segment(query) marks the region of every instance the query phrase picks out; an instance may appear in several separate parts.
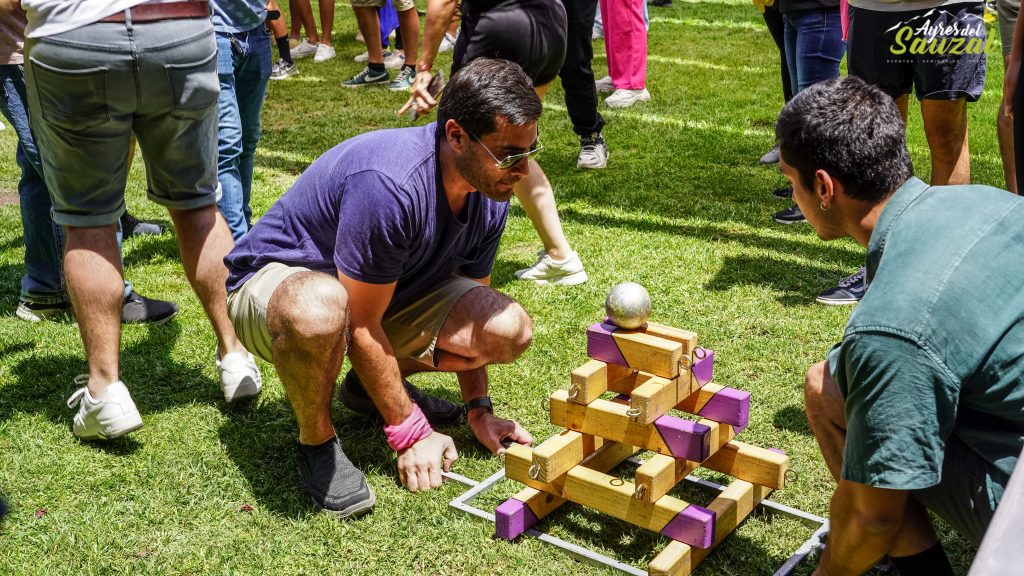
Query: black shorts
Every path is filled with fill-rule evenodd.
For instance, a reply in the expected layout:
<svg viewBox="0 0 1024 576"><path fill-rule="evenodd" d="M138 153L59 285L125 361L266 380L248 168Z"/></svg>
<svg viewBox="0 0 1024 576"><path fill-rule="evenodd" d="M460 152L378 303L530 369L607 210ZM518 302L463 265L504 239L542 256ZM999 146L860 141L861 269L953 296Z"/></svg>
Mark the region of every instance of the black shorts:
<svg viewBox="0 0 1024 576"><path fill-rule="evenodd" d="M481 12L474 12L463 5L462 28L454 49L452 74L476 58L485 57L507 59L520 65L536 86L548 85L558 74L564 62L566 51L567 23L565 9L559 0L507 0Z"/></svg>
<svg viewBox="0 0 1024 576"><path fill-rule="evenodd" d="M979 99L985 84L987 38L981 1L931 9L888 12L852 8L847 51L849 72L878 87L894 98L910 93L912 88L919 99L950 100L964 98L972 102Z"/></svg>

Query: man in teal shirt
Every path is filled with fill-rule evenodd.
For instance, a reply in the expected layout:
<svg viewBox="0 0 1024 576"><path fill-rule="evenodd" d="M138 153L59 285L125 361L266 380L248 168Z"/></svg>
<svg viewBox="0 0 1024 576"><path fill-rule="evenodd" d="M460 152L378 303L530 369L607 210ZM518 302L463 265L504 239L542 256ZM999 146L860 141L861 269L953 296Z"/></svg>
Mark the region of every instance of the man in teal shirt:
<svg viewBox="0 0 1024 576"><path fill-rule="evenodd" d="M978 186L930 186L914 177L899 111L887 94L853 76L819 83L794 98L781 112L776 130L781 149L781 169L794 187L794 198L822 240L851 237L867 248L868 292L850 318L842 342L808 372L805 393L807 415L826 462L838 483L830 508L831 534L816 575L862 574L887 554L902 574L953 574L925 510L936 512L969 540L979 544L1024 444L1024 221L1024 199L993 188ZM961 209L964 196L972 198L972 211Z"/></svg>

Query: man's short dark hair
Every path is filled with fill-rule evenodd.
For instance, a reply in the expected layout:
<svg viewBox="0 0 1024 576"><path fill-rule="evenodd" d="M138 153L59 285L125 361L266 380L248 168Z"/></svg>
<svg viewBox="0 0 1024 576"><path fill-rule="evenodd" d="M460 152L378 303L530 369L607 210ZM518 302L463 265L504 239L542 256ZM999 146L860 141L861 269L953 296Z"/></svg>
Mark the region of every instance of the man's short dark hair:
<svg viewBox="0 0 1024 576"><path fill-rule="evenodd" d="M446 86L439 105L438 128L441 132L447 120L452 118L463 128L478 137L482 137L495 131L497 118L502 116L510 125L521 126L538 120L542 111L541 101L534 90L532 82L519 65L507 60L478 58L456 72Z"/></svg>
<svg viewBox="0 0 1024 576"><path fill-rule="evenodd" d="M914 174L906 144L904 123L898 109L891 98L879 89L854 76L848 76L820 82L803 90L784 107L777 121L776 134L783 160L797 170L804 186L809 188L813 186L816 170L822 169L842 183L846 194L854 199L875 204L883 200Z"/></svg>

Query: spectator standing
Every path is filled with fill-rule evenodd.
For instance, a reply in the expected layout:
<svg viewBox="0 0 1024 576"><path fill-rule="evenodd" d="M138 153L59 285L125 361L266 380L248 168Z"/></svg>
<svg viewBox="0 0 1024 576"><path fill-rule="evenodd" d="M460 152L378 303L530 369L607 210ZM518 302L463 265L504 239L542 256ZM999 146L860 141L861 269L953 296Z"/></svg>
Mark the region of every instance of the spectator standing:
<svg viewBox="0 0 1024 576"><path fill-rule="evenodd" d="M1005 106L1001 106L1000 112L997 116L997 131L1007 190L1018 194L1023 188L1019 187L1018 181L1015 151L1020 143L1014 138L1014 119L1012 114L1004 114ZM1012 54L1015 44L1015 31L1020 5L1019 0L997 0L998 25L1001 41L1004 66L1004 94L1006 82L1010 80L1010 73Z"/></svg>
<svg viewBox="0 0 1024 576"><path fill-rule="evenodd" d="M341 83L343 87L354 88L386 83L391 91L408 91L416 74L413 64L416 60L419 41L419 18L414 0L393 0L393 6L398 15L399 25L398 32L401 36L402 46L405 51L404 63L393 81L385 66L384 55L381 40L381 28L378 9L385 6L385 0L354 0L352 6L362 35L366 42L368 59L366 67L352 78Z"/></svg>
<svg viewBox="0 0 1024 576"><path fill-rule="evenodd" d="M293 57L302 58L313 56L314 62L319 63L332 59L337 55L331 39L335 10L334 0L318 0L321 30L318 34L314 19L310 0L289 0L290 14L292 18L291 38L299 41L301 29L306 30L306 37L296 44L292 52Z"/></svg>
<svg viewBox="0 0 1024 576"><path fill-rule="evenodd" d="M282 80L300 73L291 55L287 24L275 0L270 0L266 5L268 13L267 20L268 29L271 33L278 50L279 58L273 65L270 77L271 80Z"/></svg>
<svg viewBox="0 0 1024 576"><path fill-rule="evenodd" d="M66 228L65 273L89 368L88 375L75 381L84 385L69 399L68 406L78 409L72 431L82 439L112 439L142 427L143 421L122 379L120 368L120 310L123 299L123 281L116 237L116 223L123 209L130 137L136 135L147 167L148 197L168 208L175 226L184 269L212 324L218 340L217 352L221 389L227 402L256 396L262 387L258 369L236 336L226 311L226 270L223 259L234 243L216 207L217 45L206 2L145 3L140 0L22 0L28 16L25 68L31 126L41 152L44 179L53 201L53 220ZM97 89L102 84L116 90Z"/></svg>
<svg viewBox="0 0 1024 576"><path fill-rule="evenodd" d="M754 4L761 13L768 29L778 49L780 57L780 68L784 103L788 103L793 96L792 82L788 66L785 47L785 26L782 15L779 9L779 3L775 0L753 0ZM760 162L764 164L776 164L779 160L778 144L761 157Z"/></svg>
<svg viewBox="0 0 1024 576"><path fill-rule="evenodd" d="M612 93L603 101L607 107L622 108L631 106L637 102L650 100L651 96L646 87L647 47L647 32L644 16L644 0L600 0L600 4L609 75L597 81L597 91Z"/></svg>
<svg viewBox="0 0 1024 576"><path fill-rule="evenodd" d="M608 149L602 132L605 122L598 110L598 100L592 64L593 52L591 35L595 25L595 18L598 8L598 0L563 0L567 18L566 57L559 74L564 89L566 106L574 131L580 139L580 150L577 160L577 168L601 169L607 165Z"/></svg>
<svg viewBox="0 0 1024 576"><path fill-rule="evenodd" d="M267 13L264 0L212 0L214 26L216 33L218 74L220 83L218 135L218 180L222 191L218 204L236 242L249 230L252 218L250 203L255 151L259 141L261 112L268 82L272 69L272 60L269 34L264 24Z"/></svg>

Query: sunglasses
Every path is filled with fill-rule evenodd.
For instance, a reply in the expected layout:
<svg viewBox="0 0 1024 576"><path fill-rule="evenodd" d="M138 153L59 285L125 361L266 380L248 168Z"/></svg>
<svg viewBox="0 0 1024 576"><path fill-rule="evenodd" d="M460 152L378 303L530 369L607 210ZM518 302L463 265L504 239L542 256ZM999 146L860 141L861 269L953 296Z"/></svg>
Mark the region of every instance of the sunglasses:
<svg viewBox="0 0 1024 576"><path fill-rule="evenodd" d="M540 143L539 139L531 146L530 150L524 153L510 155L500 160L492 152L475 134L468 132L472 139L481 145L485 149L495 162L496 167L501 170L507 170L511 168L522 160L530 158L538 154L545 147Z"/></svg>

